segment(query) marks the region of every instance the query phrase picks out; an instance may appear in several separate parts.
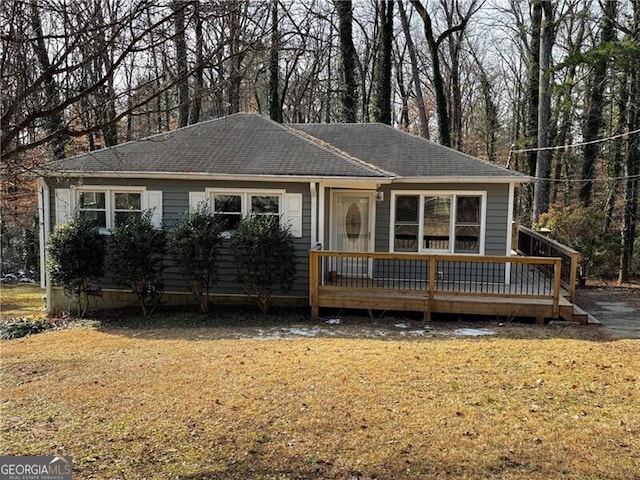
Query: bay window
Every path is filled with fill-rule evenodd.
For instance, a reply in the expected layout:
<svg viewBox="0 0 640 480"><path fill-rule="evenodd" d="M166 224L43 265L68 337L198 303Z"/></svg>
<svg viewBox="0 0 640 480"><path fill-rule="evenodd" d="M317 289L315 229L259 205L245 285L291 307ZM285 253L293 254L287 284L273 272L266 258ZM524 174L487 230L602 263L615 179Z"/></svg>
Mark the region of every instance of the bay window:
<svg viewBox="0 0 640 480"><path fill-rule="evenodd" d="M482 192L398 192L393 195L392 219L392 251L401 252L465 253L472 254L481 254L483 227L483 211L486 194Z"/></svg>

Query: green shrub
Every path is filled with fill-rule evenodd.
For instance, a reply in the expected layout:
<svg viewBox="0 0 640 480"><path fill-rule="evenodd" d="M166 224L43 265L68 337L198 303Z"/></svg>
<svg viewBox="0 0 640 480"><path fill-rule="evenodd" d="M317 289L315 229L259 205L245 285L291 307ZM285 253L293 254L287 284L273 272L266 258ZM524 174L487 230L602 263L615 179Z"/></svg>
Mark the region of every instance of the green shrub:
<svg viewBox="0 0 640 480"><path fill-rule="evenodd" d="M201 312L205 313L209 311L209 297L210 289L218 280L217 266L222 238L223 225L219 218L213 215L207 206L200 206L195 210L189 211L182 216L177 226L171 233L170 237L169 248L172 258L184 277L191 283L192 289L199 303Z"/></svg>
<svg viewBox="0 0 640 480"><path fill-rule="evenodd" d="M40 333L48 329L52 328L52 325L43 320L17 319L5 324L0 327L0 339L7 340L21 338L28 335Z"/></svg>
<svg viewBox="0 0 640 480"><path fill-rule="evenodd" d="M60 226L50 235L48 244L49 270L52 282L62 287L67 295L78 297L78 315L85 316L89 306L89 300L90 282L104 276L105 246L104 238L90 220L78 214L71 222Z"/></svg>
<svg viewBox="0 0 640 480"><path fill-rule="evenodd" d="M237 281L243 285L248 294L255 295L259 306L263 313L267 313L273 292L278 288L285 292L292 288L296 267L295 249L292 236L288 229L281 226L278 217L272 216L251 216L242 220L231 241L231 247L237 270Z"/></svg>
<svg viewBox="0 0 640 480"><path fill-rule="evenodd" d="M548 212L540 216L537 228L549 228L552 238L578 251L580 255L580 264L583 280L590 276L602 276L609 277L614 276L617 268L620 251L620 239L619 232L603 232L605 217L604 211L596 207L565 207L553 205Z"/></svg>
<svg viewBox="0 0 640 480"><path fill-rule="evenodd" d="M166 236L163 230L154 228L151 219L152 212L148 211L140 215L130 214L124 223L118 226L112 231L107 244L107 263L117 285L128 288L135 294L141 307L143 316L150 314L160 302L163 291L162 277L164 254L166 250Z"/></svg>

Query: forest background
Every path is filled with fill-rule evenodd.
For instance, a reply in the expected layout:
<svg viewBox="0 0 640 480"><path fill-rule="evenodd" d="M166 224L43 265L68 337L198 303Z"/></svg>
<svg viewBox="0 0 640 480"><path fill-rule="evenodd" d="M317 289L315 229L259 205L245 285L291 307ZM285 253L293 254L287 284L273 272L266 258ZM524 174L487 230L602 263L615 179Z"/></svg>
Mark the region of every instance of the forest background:
<svg viewBox="0 0 640 480"><path fill-rule="evenodd" d="M615 278L623 284L640 270L640 256L635 245L640 167L639 130L640 0L393 0L7 0L0 3L0 214L2 273L19 270L39 274L36 176L58 159L242 111L262 113L279 122L382 122L531 176L535 180L517 192L516 212L518 223L550 228L554 236L590 257L592 274Z"/></svg>

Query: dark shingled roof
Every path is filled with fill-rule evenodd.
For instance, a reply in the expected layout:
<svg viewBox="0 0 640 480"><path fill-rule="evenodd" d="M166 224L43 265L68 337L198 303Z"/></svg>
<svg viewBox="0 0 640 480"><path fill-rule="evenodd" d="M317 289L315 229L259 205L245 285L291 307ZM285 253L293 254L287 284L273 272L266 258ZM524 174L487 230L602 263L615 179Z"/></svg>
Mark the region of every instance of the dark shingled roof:
<svg viewBox="0 0 640 480"><path fill-rule="evenodd" d="M498 165L483 161L382 124L299 124L284 126L257 114L240 113L175 130L66 159L57 164L57 171L95 173L126 172L130 175L150 173L157 174L201 174L220 175L384 178L441 177L492 178L500 181L521 180L527 177Z"/></svg>
<svg viewBox="0 0 640 480"><path fill-rule="evenodd" d="M351 155L402 177L511 177L522 179L523 175L496 164L478 159L419 137L401 131L384 124L294 124L293 128L298 129Z"/></svg>
<svg viewBox="0 0 640 480"><path fill-rule="evenodd" d="M152 172L245 175L337 176L348 177L384 177L388 175L344 154L315 142L307 136L292 130L259 115L241 113L226 117L204 122L169 132L95 151L61 161L57 166L59 171L106 172L114 171L147 173Z"/></svg>

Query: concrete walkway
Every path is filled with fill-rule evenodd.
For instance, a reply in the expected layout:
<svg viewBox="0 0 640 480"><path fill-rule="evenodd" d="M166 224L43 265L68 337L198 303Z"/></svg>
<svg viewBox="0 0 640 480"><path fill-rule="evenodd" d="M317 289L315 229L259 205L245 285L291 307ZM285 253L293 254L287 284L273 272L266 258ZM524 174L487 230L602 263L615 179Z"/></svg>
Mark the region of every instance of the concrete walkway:
<svg viewBox="0 0 640 480"><path fill-rule="evenodd" d="M615 338L640 339L640 290L619 288L590 288L578 291L577 304L600 322L605 330Z"/></svg>

